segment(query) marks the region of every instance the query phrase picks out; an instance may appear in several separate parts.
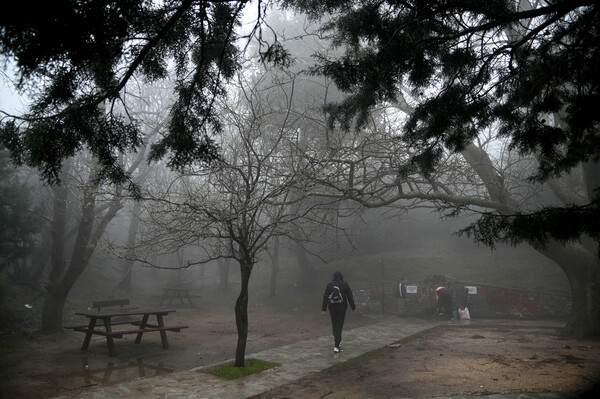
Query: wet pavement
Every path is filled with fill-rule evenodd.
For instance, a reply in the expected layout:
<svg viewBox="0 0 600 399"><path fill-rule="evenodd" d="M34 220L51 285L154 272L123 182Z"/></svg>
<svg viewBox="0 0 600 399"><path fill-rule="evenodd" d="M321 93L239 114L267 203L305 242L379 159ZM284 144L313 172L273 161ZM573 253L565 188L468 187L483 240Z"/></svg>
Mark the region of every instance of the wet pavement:
<svg viewBox="0 0 600 399"><path fill-rule="evenodd" d="M332 336L323 336L256 353L246 354L246 358L257 358L262 360L275 362L281 365L272 369L235 380L227 380L202 372L209 366L174 372L169 374L145 378L139 378L128 382L105 386L94 386L82 392L56 397L62 399L82 398L89 399L124 398L165 399L226 399L246 398L298 379L308 374L320 371L333 365L396 342L439 325L438 320L412 319L408 320L397 317L383 317L376 323L368 326L345 330L342 345L344 352L333 354ZM476 398L497 399L539 399L576 398L572 395L553 393L527 394L491 395ZM452 397L458 399L463 397Z"/></svg>

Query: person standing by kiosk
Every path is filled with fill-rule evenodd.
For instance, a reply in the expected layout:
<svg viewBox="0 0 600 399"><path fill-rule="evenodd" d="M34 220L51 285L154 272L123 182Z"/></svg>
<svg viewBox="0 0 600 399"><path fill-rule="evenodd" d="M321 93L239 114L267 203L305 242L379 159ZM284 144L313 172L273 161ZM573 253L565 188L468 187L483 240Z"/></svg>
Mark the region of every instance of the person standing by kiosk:
<svg viewBox="0 0 600 399"><path fill-rule="evenodd" d="M436 296L437 302L436 304L439 317L442 316L452 320L454 318L453 313L453 292L448 281L444 284L436 289Z"/></svg>

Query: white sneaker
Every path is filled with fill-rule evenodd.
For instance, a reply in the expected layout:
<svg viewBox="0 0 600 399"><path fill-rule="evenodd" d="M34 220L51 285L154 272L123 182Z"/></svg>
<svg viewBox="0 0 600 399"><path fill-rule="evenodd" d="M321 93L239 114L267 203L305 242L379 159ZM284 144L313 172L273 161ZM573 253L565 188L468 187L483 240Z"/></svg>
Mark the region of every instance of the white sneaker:
<svg viewBox="0 0 600 399"><path fill-rule="evenodd" d="M344 351L339 347L334 347L334 353L338 353Z"/></svg>

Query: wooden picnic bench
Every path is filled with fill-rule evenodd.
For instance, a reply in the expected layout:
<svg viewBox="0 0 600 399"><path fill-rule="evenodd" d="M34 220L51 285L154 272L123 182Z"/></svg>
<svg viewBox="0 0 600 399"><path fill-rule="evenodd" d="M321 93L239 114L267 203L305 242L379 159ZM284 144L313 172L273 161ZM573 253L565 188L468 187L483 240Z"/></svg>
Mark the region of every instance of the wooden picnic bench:
<svg viewBox="0 0 600 399"><path fill-rule="evenodd" d="M111 308L117 308L121 310L137 309L137 307L131 306L129 299L109 299L105 300L93 301L89 309L95 308L99 313L102 309ZM76 330L78 331L88 327L88 324L80 324L76 325L69 325L63 326L63 328ZM116 319L111 320L111 325L125 324L129 324L131 322L129 318L123 319L116 318Z"/></svg>
<svg viewBox="0 0 600 399"><path fill-rule="evenodd" d="M178 300L181 305L185 305L185 301L189 302L190 307L194 307L193 298L198 298L201 296L192 294L193 287L191 283L172 283L163 285L163 293L160 300L160 305L162 305L168 301L167 305L172 305L174 301Z"/></svg>
<svg viewBox="0 0 600 399"><path fill-rule="evenodd" d="M93 301L91 307L96 309L100 312L103 308L112 307L120 307L121 310L130 309L136 309L130 305L130 299L107 299L109 300Z"/></svg>
<svg viewBox="0 0 600 399"><path fill-rule="evenodd" d="M164 350L169 348L166 331L179 332L189 326L165 326L163 316L176 311L169 309L158 309L121 309L114 311L99 311L77 312L76 315L87 317L90 322L86 325L70 326L66 327L86 334L82 346L82 350L87 350L90 342L93 335L98 335L106 337L109 352L110 356L116 356L116 351L114 338L121 338L125 335L130 334L136 334L135 344L140 343L144 333L153 332L160 332L161 340ZM123 329L113 330L114 326L127 324L137 327L133 329ZM120 320L124 317L134 317L141 316L141 320ZM156 324L147 323L151 315L156 317ZM97 324L100 319L101 324Z"/></svg>

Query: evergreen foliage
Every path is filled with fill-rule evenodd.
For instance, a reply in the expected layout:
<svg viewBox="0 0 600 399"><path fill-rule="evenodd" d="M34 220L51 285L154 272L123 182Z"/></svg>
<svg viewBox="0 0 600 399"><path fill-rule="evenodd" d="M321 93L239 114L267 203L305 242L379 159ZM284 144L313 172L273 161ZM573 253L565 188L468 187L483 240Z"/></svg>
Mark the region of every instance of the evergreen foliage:
<svg viewBox="0 0 600 399"><path fill-rule="evenodd" d="M0 15L0 53L7 59L14 61L18 75L18 87L34 100L24 115L3 115L0 130L0 145L10 150L15 162L39 168L47 182L57 183L62 161L84 148L89 149L98 159L102 169L98 177L120 184L130 179L117 160L120 153L135 151L142 143L142 135L134 116L130 114L125 118L112 113L116 105L127 107L125 86L136 77L152 81L168 77L168 64L175 63L177 101L172 109L168 133L152 148L151 159L167 158L169 165L179 169L187 164L209 162L216 158L217 149L210 137L211 132L220 128L213 106L216 97L223 95L225 82L238 70L236 34L242 11L248 1L216 2L181 0L158 2L143 0L122 0L80 1L62 0L42 3L26 1L16 3Z"/></svg>
<svg viewBox="0 0 600 399"><path fill-rule="evenodd" d="M596 240L600 240L600 234L598 226L600 201L595 201L583 206L545 208L534 213L517 215L501 215L489 213L484 214L472 225L461 231L468 236L472 236L475 240L493 248L498 241L515 245L521 244L525 240L535 247L544 248L550 239L564 243L576 241L584 234Z"/></svg>
<svg viewBox="0 0 600 399"><path fill-rule="evenodd" d="M383 1L292 0L284 2L318 19L326 13L332 16L324 29L345 54L337 59L321 58L315 71L331 78L349 96L342 102L327 105L331 124L346 129L363 127L371 110L380 103L403 101L402 90L409 91L417 101L403 128L403 138L417 153L408 167L426 174L433 171L446 150L460 152L485 129L494 128L498 137L509 138L510 148L538 158L538 168L531 178L541 182L568 173L583 163L600 162L599 106L600 102L600 10L597 2L589 0L558 0L539 3L538 8L520 9L518 1L498 0L493 1L451 0L446 1L396 0ZM530 239L538 243L550 237L572 240L586 233L596 238L600 236L600 223L577 223L589 220L600 220L598 187L592 186L589 190L590 202L584 207L569 204L559 209L542 209L533 214L504 217L488 215L466 231L490 245L494 240L513 242ZM569 220L568 230L561 221Z"/></svg>

